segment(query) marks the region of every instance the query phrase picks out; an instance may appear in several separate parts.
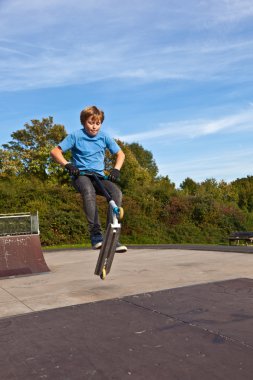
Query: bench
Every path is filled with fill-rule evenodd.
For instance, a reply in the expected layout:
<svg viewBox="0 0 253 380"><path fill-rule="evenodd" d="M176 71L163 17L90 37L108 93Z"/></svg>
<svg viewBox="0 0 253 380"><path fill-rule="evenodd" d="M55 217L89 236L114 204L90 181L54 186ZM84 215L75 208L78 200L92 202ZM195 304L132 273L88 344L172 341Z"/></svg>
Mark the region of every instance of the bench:
<svg viewBox="0 0 253 380"><path fill-rule="evenodd" d="M229 245L235 244L238 245L240 244L240 240L246 244L244 245L253 244L253 232L239 231L238 231L236 232L231 233L228 239L229 241Z"/></svg>

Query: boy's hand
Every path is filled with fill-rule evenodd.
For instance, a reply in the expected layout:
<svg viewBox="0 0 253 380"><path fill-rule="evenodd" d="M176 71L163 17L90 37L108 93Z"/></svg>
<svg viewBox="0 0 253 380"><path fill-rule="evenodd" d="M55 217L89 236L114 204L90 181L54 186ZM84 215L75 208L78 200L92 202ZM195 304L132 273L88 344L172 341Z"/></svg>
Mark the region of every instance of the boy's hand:
<svg viewBox="0 0 253 380"><path fill-rule="evenodd" d="M65 166L65 168L69 173L69 174L73 176L78 177L80 173L79 169L75 166L69 163L68 162Z"/></svg>
<svg viewBox="0 0 253 380"><path fill-rule="evenodd" d="M109 175L108 179L113 182L117 182L117 180L118 180L120 176L120 172L119 170L114 168L114 169L111 170Z"/></svg>

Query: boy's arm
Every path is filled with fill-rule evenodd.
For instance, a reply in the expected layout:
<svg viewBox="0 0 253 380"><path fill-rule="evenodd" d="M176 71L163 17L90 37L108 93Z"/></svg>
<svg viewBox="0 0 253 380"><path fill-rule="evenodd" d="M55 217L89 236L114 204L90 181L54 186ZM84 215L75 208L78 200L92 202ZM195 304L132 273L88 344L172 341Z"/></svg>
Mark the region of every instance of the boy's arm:
<svg viewBox="0 0 253 380"><path fill-rule="evenodd" d="M123 164L125 159L125 155L123 151L121 150L119 150L116 154L116 160L115 164L114 169L120 170Z"/></svg>
<svg viewBox="0 0 253 380"><path fill-rule="evenodd" d="M125 155L123 151L121 150L119 150L116 154L116 160L114 168L111 170L109 175L108 179L113 182L117 182L120 176L120 170L123 164L125 159Z"/></svg>
<svg viewBox="0 0 253 380"><path fill-rule="evenodd" d="M68 162L64 157L61 149L58 145L57 147L53 148L50 154L51 154L51 156L54 160L56 162L62 166L65 167L66 164L68 164Z"/></svg>
<svg viewBox="0 0 253 380"><path fill-rule="evenodd" d="M73 176L78 176L79 174L79 169L67 161L63 155L62 150L59 146L54 148L53 149L51 152L51 157L59 164L67 170L68 170L69 174Z"/></svg>

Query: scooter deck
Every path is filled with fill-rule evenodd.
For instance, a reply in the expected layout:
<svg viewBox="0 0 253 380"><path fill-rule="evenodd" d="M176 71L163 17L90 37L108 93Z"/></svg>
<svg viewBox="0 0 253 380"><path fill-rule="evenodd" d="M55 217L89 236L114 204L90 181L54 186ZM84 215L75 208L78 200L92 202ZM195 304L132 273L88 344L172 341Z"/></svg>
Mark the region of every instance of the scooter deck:
<svg viewBox="0 0 253 380"><path fill-rule="evenodd" d="M105 275L109 274L114 257L116 249L117 244L119 240L119 237L121 229L121 225L119 224L115 225L111 224L109 224L107 228L105 236L104 241L100 250L99 256L97 262L94 274L99 276L103 279L104 279Z"/></svg>

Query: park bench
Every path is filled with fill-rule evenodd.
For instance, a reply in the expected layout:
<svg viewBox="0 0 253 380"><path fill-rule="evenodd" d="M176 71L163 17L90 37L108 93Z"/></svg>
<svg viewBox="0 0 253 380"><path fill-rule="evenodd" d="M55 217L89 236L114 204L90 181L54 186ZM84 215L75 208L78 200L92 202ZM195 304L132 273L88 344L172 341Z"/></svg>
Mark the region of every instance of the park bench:
<svg viewBox="0 0 253 380"><path fill-rule="evenodd" d="M229 245L230 245L234 244L239 245L241 241L242 242L246 245L251 244L253 244L253 232L239 231L238 231L230 234L229 239Z"/></svg>

